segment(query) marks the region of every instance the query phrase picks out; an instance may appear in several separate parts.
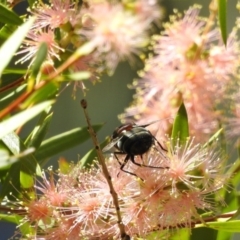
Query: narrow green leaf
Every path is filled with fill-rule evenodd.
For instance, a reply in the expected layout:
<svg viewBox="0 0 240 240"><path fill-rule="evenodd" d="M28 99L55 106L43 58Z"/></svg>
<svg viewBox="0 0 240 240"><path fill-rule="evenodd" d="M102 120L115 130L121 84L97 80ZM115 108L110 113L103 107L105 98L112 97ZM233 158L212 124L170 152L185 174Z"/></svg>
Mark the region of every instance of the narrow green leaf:
<svg viewBox="0 0 240 240"><path fill-rule="evenodd" d="M3 221L10 222L15 224L18 225L19 229L21 232L22 233L22 237L25 236L34 236L33 231L36 229L32 227L29 221L24 221L23 218L22 214L16 215L18 214L1 214L0 212L0 220ZM21 210L18 209L20 213L21 213ZM23 209L22 212L24 211ZM24 239L26 239L25 237Z"/></svg>
<svg viewBox="0 0 240 240"><path fill-rule="evenodd" d="M23 216L17 215L15 215L18 222L17 224L19 227L20 233L21 231L22 236L23 236L27 237L25 239L29 237L29 236L33 236L36 235L36 228L32 227L31 223L29 221L25 221L23 220Z"/></svg>
<svg viewBox="0 0 240 240"><path fill-rule="evenodd" d="M41 88L36 91L35 91L21 104L22 108L26 108L29 106L34 105L37 103L39 103L52 98L55 97L58 90L59 84L54 81L50 81Z"/></svg>
<svg viewBox="0 0 240 240"><path fill-rule="evenodd" d="M3 45L1 46L0 51L0 60L1 58L0 65L0 75L1 75L4 69L9 63L13 56L16 51L25 37L34 21L34 18L30 18L29 20L19 27Z"/></svg>
<svg viewBox="0 0 240 240"><path fill-rule="evenodd" d="M86 71L81 71L83 72L77 72L73 73L63 76L63 80L61 81L70 81L68 80L76 81L80 81L88 79L91 77L91 73Z"/></svg>
<svg viewBox="0 0 240 240"><path fill-rule="evenodd" d="M32 135L31 133L31 137L29 141L28 147L35 147L33 148L38 149L42 142L48 130L49 126L50 123L53 115L53 113L49 113L43 120L41 117L37 125L34 129Z"/></svg>
<svg viewBox="0 0 240 240"><path fill-rule="evenodd" d="M210 228L204 227L200 227L202 228L193 228L189 238L189 240L203 240L201 239L208 240L216 240L216 238L217 232L214 230Z"/></svg>
<svg viewBox="0 0 240 240"><path fill-rule="evenodd" d="M80 57L83 56L87 55L93 51L95 47L95 45L90 42L88 42L78 48L74 53L73 55L75 56L75 55Z"/></svg>
<svg viewBox="0 0 240 240"><path fill-rule="evenodd" d="M1 170L5 169L10 165L17 161L16 159L11 159L9 155L9 152L3 149L0 149L0 168Z"/></svg>
<svg viewBox="0 0 240 240"><path fill-rule="evenodd" d="M1 170L6 169L8 169L10 165L20 160L33 153L35 149L31 148L26 149L21 142L19 137L13 132L4 136L1 140L4 145L5 148L0 149L0 168ZM9 153L11 152L12 154Z"/></svg>
<svg viewBox="0 0 240 240"><path fill-rule="evenodd" d="M169 235L167 230L164 230L160 229L162 230L158 229L160 230L149 231L149 232L146 236L142 238L143 237L137 237L136 240L162 240L167 238L164 238L168 235ZM180 240L180 239L182 240L186 240L188 239L182 238L181 239L181 235L179 239ZM168 240L173 240L170 238L168 238Z"/></svg>
<svg viewBox="0 0 240 240"><path fill-rule="evenodd" d="M237 186L239 185L240 179L240 163L239 159L233 163L226 172L226 176L231 176L231 180L228 183L228 188L222 188L219 192L219 196L224 196L224 201L226 204L222 210L224 213L229 212L237 210L235 214L230 218L230 220L234 220L239 217L240 210L239 207L240 198L239 193L236 187ZM231 191L228 190L231 189Z"/></svg>
<svg viewBox="0 0 240 240"><path fill-rule="evenodd" d="M35 155L38 162L44 160L61 152L80 144L81 143L85 141L89 138L89 135L87 127L82 127L84 128L76 128L71 130L55 136L44 141L38 150ZM95 131L98 131L102 126L102 124L98 124L100 125L95 125L93 126Z"/></svg>
<svg viewBox="0 0 240 240"><path fill-rule="evenodd" d="M239 219L240 213L240 205L237 210L229 220L230 221Z"/></svg>
<svg viewBox="0 0 240 240"><path fill-rule="evenodd" d="M173 125L172 134L171 136L173 140L174 146L178 140L181 144L185 144L188 139L189 135L188 119L187 112L183 103L182 103L175 118Z"/></svg>
<svg viewBox="0 0 240 240"><path fill-rule="evenodd" d="M4 214L0 213L0 220L3 221L9 222L13 223L18 224L18 219L17 221L16 215L10 214L12 215L8 214Z"/></svg>
<svg viewBox="0 0 240 240"><path fill-rule="evenodd" d="M80 160L79 164L80 168L87 168L91 167L92 163L93 163L94 159L97 159L96 149L94 148L92 149L84 155L82 159ZM107 144L108 140L107 138L103 143L100 144L101 149Z"/></svg>
<svg viewBox="0 0 240 240"><path fill-rule="evenodd" d="M2 187L0 195L1 199L2 198L11 192L15 193L12 195L17 196L20 192L20 187L28 188L33 186L33 176L41 174L39 170L40 168L32 152L27 152L30 151L26 147L22 142L18 135L13 132L5 136L1 139L4 143L13 154L18 161L11 166L5 177L5 181L2 182Z"/></svg>
<svg viewBox="0 0 240 240"><path fill-rule="evenodd" d="M220 231L220 229L217 233L217 237L216 240L227 240L231 239L232 233L224 231Z"/></svg>
<svg viewBox="0 0 240 240"><path fill-rule="evenodd" d="M219 23L221 31L222 38L225 45L226 45L227 39L227 4L226 0L218 0L218 11Z"/></svg>
<svg viewBox="0 0 240 240"><path fill-rule="evenodd" d="M47 57L48 49L47 45L44 41L40 46L36 55L35 59L31 68L32 72L32 73L31 77L36 78L36 77L38 74L42 64L46 58Z"/></svg>
<svg viewBox="0 0 240 240"><path fill-rule="evenodd" d="M21 145L21 141L19 137L16 133L12 132L10 132L10 133L2 137L2 140L9 150L15 155L16 155L20 154L22 146Z"/></svg>
<svg viewBox="0 0 240 240"><path fill-rule="evenodd" d="M11 166L5 177L4 181L1 182L0 196L0 200L1 200L6 196L8 196L9 199L14 199L15 201L15 196L18 196L20 191L20 183L19 179L20 173L20 163L19 161L15 163L11 165Z"/></svg>
<svg viewBox="0 0 240 240"><path fill-rule="evenodd" d="M15 87L12 88L6 91L0 93L0 109L4 109L6 107L12 102L19 96L25 92L26 90L26 84L23 84L23 85Z"/></svg>
<svg viewBox="0 0 240 240"><path fill-rule="evenodd" d="M219 139L221 132L222 134L223 129L222 128L220 129L213 135L212 135L204 145L203 148L208 147L206 146L211 146L213 142L214 142Z"/></svg>
<svg viewBox="0 0 240 240"><path fill-rule="evenodd" d="M17 155L10 155L6 156L6 153L4 156L0 156L0 168L1 170L8 169L9 169L10 165L11 165L16 162L19 161L29 155L33 153L34 151L34 149L33 148L29 148ZM2 151L1 149L0 152Z"/></svg>
<svg viewBox="0 0 240 240"><path fill-rule="evenodd" d="M22 69L14 68L16 69L10 68L5 68L2 74L4 75L5 74L14 74L25 75L26 74L28 69Z"/></svg>
<svg viewBox="0 0 240 240"><path fill-rule="evenodd" d="M36 1L37 0L28 0L28 3L31 9L32 9L32 8L34 5Z"/></svg>
<svg viewBox="0 0 240 240"><path fill-rule="evenodd" d="M172 235L170 239L173 240L178 240L183 239L185 240L190 239L191 233L190 229L184 228L183 229L179 229L175 232L176 233Z"/></svg>
<svg viewBox="0 0 240 240"><path fill-rule="evenodd" d="M33 118L48 107L53 104L53 101L46 101L44 102L34 106L33 107L26 110L13 116L10 118L0 123L0 138L4 137L7 134L11 132L17 128L21 126L31 119Z"/></svg>
<svg viewBox="0 0 240 240"><path fill-rule="evenodd" d="M32 174L30 173L32 172L20 171L20 179L21 187L24 188L32 188L34 185L34 178Z"/></svg>
<svg viewBox="0 0 240 240"><path fill-rule="evenodd" d="M9 9L7 7L0 3L0 22L8 24L19 25L20 25L24 22L23 21L16 13Z"/></svg>
<svg viewBox="0 0 240 240"><path fill-rule="evenodd" d="M214 228L212 229L219 230L229 232L240 232L240 220L233 220L233 221L217 222L208 222L207 225L209 228Z"/></svg>
<svg viewBox="0 0 240 240"><path fill-rule="evenodd" d="M9 37L9 36L13 34L13 33L17 28L17 26L15 25L5 24L0 30L0 47Z"/></svg>
<svg viewBox="0 0 240 240"><path fill-rule="evenodd" d="M233 184L237 186L238 182L240 182L240 159L237 159L229 168L227 171L227 175L232 177L231 180L235 183Z"/></svg>

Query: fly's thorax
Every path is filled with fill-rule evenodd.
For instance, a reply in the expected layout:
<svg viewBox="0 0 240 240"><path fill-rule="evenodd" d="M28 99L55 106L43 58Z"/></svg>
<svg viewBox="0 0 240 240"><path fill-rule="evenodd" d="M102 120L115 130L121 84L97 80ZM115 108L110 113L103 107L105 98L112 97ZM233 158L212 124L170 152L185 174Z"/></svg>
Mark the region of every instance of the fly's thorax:
<svg viewBox="0 0 240 240"><path fill-rule="evenodd" d="M151 133L146 129L142 127L136 127L129 131L124 131L120 134L123 134L122 138L119 140L116 147L120 150L127 154L134 155L141 155L147 152L153 144L154 143L154 139Z"/></svg>

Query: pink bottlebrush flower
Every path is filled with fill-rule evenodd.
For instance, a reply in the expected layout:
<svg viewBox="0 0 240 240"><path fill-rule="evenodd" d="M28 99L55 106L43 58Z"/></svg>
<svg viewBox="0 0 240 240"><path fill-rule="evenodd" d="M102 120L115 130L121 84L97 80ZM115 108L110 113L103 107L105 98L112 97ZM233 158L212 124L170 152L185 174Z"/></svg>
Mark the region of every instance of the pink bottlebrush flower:
<svg viewBox="0 0 240 240"><path fill-rule="evenodd" d="M56 222L54 221L60 217L60 215L55 210L55 208L50 205L48 200L44 195L40 197L35 199L26 199L23 201L17 203L23 207L15 209L16 213L19 211L22 218L19 227L25 224L26 224L32 227L31 231L26 232L29 238L30 239L36 239L36 235L37 236L42 233L42 228L44 228L44 232L47 233L49 229L53 228L52 227L52 224ZM20 211L24 211L21 209L25 209L25 213ZM24 235L24 232L21 232L21 235Z"/></svg>
<svg viewBox="0 0 240 240"><path fill-rule="evenodd" d="M107 69L111 70L115 68L119 60L126 58L130 58L132 54L138 54L141 47L145 46L148 41L147 31L150 26L148 21L140 18L132 13L132 12L125 9L123 7L120 3L116 4L111 4L107 2L96 3L90 4L90 7L85 12L82 18L84 28L79 31L83 35L96 46L96 59L100 56L103 58L107 65Z"/></svg>
<svg viewBox="0 0 240 240"><path fill-rule="evenodd" d="M59 226L50 229L48 233L44 235L44 240L56 240L54 239L63 240L69 239L73 240L77 240L81 239L81 226L73 226L75 225L74 220L70 219L69 220L64 218L59 218Z"/></svg>
<svg viewBox="0 0 240 240"><path fill-rule="evenodd" d="M33 222L37 222L40 220L41 220L46 223L51 219L52 215L52 211L53 209L48 204L46 199L43 198L39 200L34 200L29 202L29 204L27 204L27 208L29 221L33 223Z"/></svg>
<svg viewBox="0 0 240 240"><path fill-rule="evenodd" d="M214 149L210 149L205 148L198 144L194 146L194 141L190 140L184 147L179 144L179 141L174 148L170 147L170 148L166 155L169 160L169 170L167 174L168 181L172 184L172 195L179 195L177 185L180 181L184 186L195 191L196 187L202 187L201 191L206 194L206 188L210 192L217 190L223 187L226 180L229 176L224 176L223 170L221 164L223 164L224 160L219 158L219 154L214 151ZM211 179L215 179L214 183ZM172 143L169 145L172 146Z"/></svg>
<svg viewBox="0 0 240 240"><path fill-rule="evenodd" d="M213 207L207 202L206 202L204 194L202 194L196 190L197 191L183 192L177 196L169 198L169 199L164 206L159 214L158 223L159 229L179 228L181 226L191 229L192 226L194 222L194 220L199 220L200 216L198 212L197 213L197 209L201 209L206 211L213 210Z"/></svg>
<svg viewBox="0 0 240 240"><path fill-rule="evenodd" d="M17 53L16 55L24 54L25 55L16 62L17 63L21 62L22 63L31 59L32 59L29 65L30 66L31 65L36 54L39 48L39 47L42 43L46 43L48 48L47 60L51 61L56 58L60 60L59 52L64 52L64 49L61 48L55 40L55 36L53 31L49 29L47 31L43 30L39 30L31 29L27 36L27 38L25 39L21 48Z"/></svg>
<svg viewBox="0 0 240 240"><path fill-rule="evenodd" d="M136 166L130 170L135 169L134 173L145 180L140 186L140 191L138 195L136 194L132 202L124 208L124 212L123 217L126 213L127 226L132 234L134 232L142 236L149 231L146 226L152 228L157 227L163 230L174 227L178 228L180 225L190 227L194 220L199 220L200 216L197 213L197 209L208 210L215 210L215 206L213 206L208 198L212 193L222 188L229 177L225 175L221 170L222 166L222 161L212 150L201 148L200 145L194 145L192 140L186 147L178 145L173 149L169 149L164 158L161 154L156 154L155 150L145 155L142 161L152 166L157 166L157 162L161 162L163 167L168 163L169 169L162 170L145 168Z"/></svg>
<svg viewBox="0 0 240 240"><path fill-rule="evenodd" d="M141 74L142 79L133 84L137 91L135 96L136 100L132 107L128 108L122 116L124 121L134 119L138 121L142 119L161 119L175 116L180 103L183 101L188 113L191 134L199 141L203 141L218 128L219 112L215 110L217 105L226 98L225 91L232 77L237 75L239 48L234 36L234 30L229 39L227 49L222 43L219 29L212 30L206 33L204 29L208 20L198 17L199 11L199 7L191 7L181 19L178 15L173 17L170 23L165 25L165 31L160 35L155 37L153 46L154 54L146 62L145 69ZM170 125L167 125L165 130L167 131Z"/></svg>
<svg viewBox="0 0 240 240"><path fill-rule="evenodd" d="M65 204L67 204L67 196L64 192L58 191L58 187L56 185L54 181L54 177L52 172L50 172L49 181L47 178L44 172L42 174L42 182L38 181L36 185L35 184L35 189L39 190L41 193L41 194L45 196L49 203L48 204L52 206L61 206Z"/></svg>
<svg viewBox="0 0 240 240"><path fill-rule="evenodd" d="M211 72L209 72L209 78L214 78L214 77L219 81L227 82L227 81L231 80L231 77L234 76L236 77L238 72L238 61L237 61L239 53L239 44L237 38L237 31L234 29L230 34L228 37L227 46L223 45L221 39L219 45L215 46L212 46L209 51L209 64Z"/></svg>
<svg viewBox="0 0 240 240"><path fill-rule="evenodd" d="M130 3L128 7L131 8L134 13L135 14L140 18L149 22L150 23L154 21L158 21L157 22L162 19L163 15L163 14L159 5L158 6L158 2L154 0L138 0Z"/></svg>
<svg viewBox="0 0 240 240"><path fill-rule="evenodd" d="M71 3L71 0L51 0L49 5L42 2L41 2L31 10L32 15L36 17L37 18L33 26L33 28L44 28L48 27L52 29L58 28L61 27L67 23L70 22L73 16L72 16L75 11L74 7L74 3Z"/></svg>
<svg viewBox="0 0 240 240"><path fill-rule="evenodd" d="M186 146L181 146L178 142L175 147L171 147L173 143L169 140L165 145L169 146L167 152L163 152L154 145L149 152L145 153L142 158L138 156L135 157L136 162L160 168L153 168L136 166L130 160L126 166L126 170L135 173L138 177L122 172L116 159L110 156L107 163L113 184L118 196L121 215L128 235L132 237L137 236L143 238L156 229L160 229L160 236L169 229L176 228L183 226L190 229L201 218L197 210L208 211L215 211L216 207L211 201L210 196L224 186L229 177L223 171L222 159L216 155L212 149L204 148L190 141ZM36 230L36 234L47 240L59 238L58 239L103 239L119 238L119 232L115 208L109 188L100 166L87 171L82 169L78 165L66 174L59 174L57 185L53 185L51 180L46 180L44 174L44 187L37 187L43 194L33 206L39 206L40 213L33 211L36 209L29 204L28 211L34 218L43 220L48 219L54 225L47 225L43 229L38 226L41 222L36 222L33 226ZM64 202L60 205L52 205L52 198L51 191L57 191L56 195L65 195ZM124 161L125 156L119 156L119 161ZM44 203L46 208L42 209L40 203ZM29 213L29 221L33 223Z"/></svg>
<svg viewBox="0 0 240 240"><path fill-rule="evenodd" d="M63 213L65 213L64 218L68 221L72 220L72 226L69 230L69 234L79 228L79 236L87 237L91 240L90 236L108 236L113 234L113 232L116 232L117 226L117 221L115 217L115 210L112 204L112 197L109 190L106 180L102 174L100 174L99 170L94 170L90 173L85 173L80 168L75 168L68 177L64 175L60 176L60 181L61 183L59 187L60 191L67 193L70 205L64 206L57 208ZM76 178L77 178L77 182L73 184L74 183Z"/></svg>

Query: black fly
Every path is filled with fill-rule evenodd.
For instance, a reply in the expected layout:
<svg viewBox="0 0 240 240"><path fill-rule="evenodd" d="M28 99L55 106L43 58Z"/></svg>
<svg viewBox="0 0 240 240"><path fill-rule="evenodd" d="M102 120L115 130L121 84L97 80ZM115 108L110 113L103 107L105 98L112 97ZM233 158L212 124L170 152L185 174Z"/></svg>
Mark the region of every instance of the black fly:
<svg viewBox="0 0 240 240"><path fill-rule="evenodd" d="M142 159L143 154L149 151L153 144L157 143L157 144L163 151L167 151L163 147L158 141L146 127L156 122L152 122L152 123L144 125L139 125L128 123L129 124L124 124L115 129L111 137L111 141L108 145L103 148L103 152L107 152L114 147L119 151L114 152L114 156L115 156L120 165L121 170L132 175L137 176L137 175L124 169L124 167L127 163L130 159L132 163L138 166L141 166L153 168L168 168L166 167L158 167L137 163L134 158L135 156L140 155ZM126 153L126 156L122 164L116 155L121 155Z"/></svg>

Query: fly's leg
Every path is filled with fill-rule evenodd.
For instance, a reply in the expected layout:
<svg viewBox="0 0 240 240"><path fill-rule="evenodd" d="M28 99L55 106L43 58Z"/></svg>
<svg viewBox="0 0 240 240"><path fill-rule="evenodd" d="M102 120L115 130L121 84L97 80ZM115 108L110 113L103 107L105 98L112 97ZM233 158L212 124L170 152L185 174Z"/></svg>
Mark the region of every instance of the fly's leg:
<svg viewBox="0 0 240 240"><path fill-rule="evenodd" d="M157 143L158 145L163 151L167 152L167 151L160 143L155 137L155 136L152 135L154 139Z"/></svg>
<svg viewBox="0 0 240 240"><path fill-rule="evenodd" d="M120 165L120 170L124 172L139 178L135 173L130 172L124 169L124 168L128 161L131 157L130 155L126 155L125 159L124 159L123 163L118 159L117 155L121 155L126 153L118 152L114 152L114 155ZM120 172L117 174L117 178L118 177ZM143 179L140 178L142 181Z"/></svg>
<svg viewBox="0 0 240 240"><path fill-rule="evenodd" d="M134 164L141 167L143 167L141 166L151 168L160 169L167 169L170 167L160 167L148 165L142 164L136 162L133 155L131 156L130 157L130 158L133 164ZM142 155L140 155L141 157L142 160Z"/></svg>
<svg viewBox="0 0 240 240"><path fill-rule="evenodd" d="M124 163L125 162L125 159L123 163L119 160L117 156L118 155L122 155L126 153L119 152L115 152L113 153L119 164L120 166L124 165L122 164L126 165L127 161L125 164Z"/></svg>

